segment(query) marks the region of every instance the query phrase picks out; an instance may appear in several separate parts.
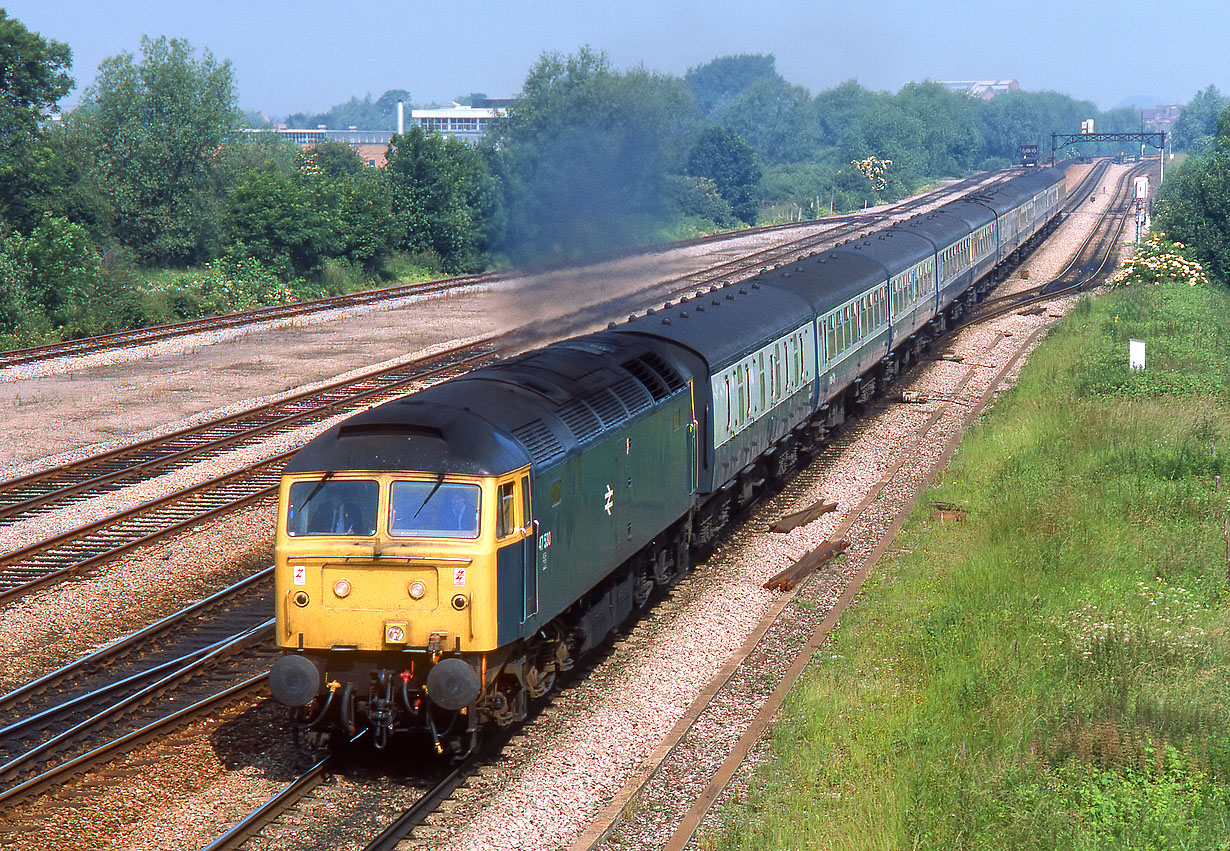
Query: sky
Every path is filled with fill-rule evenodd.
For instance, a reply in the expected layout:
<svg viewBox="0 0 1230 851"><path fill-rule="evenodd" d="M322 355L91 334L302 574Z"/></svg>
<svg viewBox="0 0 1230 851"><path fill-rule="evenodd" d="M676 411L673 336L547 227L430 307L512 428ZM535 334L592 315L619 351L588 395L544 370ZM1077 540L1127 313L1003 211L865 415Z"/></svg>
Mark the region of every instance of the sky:
<svg viewBox="0 0 1230 851"><path fill-rule="evenodd" d="M719 56L743 53L773 53L781 76L816 93L851 78L872 89L893 91L918 80L1017 79L1024 90L1055 90L1106 108L1127 104L1183 103L1211 83L1230 92L1229 3L1225 0L1175 0L1167 4L1113 0L891 0L835 2L831 0L519 0L367 0L357 3L315 0L0 0L0 7L31 30L71 46L76 87L63 104L70 107L91 82L102 59L126 51L139 55L141 35L177 37L232 63L241 107L278 117L297 112L321 112L354 96L376 98L387 89L407 89L414 103L439 102L476 91L499 98L516 95L530 66L545 52L570 53L585 45L605 51L616 69L636 67L678 75Z"/></svg>

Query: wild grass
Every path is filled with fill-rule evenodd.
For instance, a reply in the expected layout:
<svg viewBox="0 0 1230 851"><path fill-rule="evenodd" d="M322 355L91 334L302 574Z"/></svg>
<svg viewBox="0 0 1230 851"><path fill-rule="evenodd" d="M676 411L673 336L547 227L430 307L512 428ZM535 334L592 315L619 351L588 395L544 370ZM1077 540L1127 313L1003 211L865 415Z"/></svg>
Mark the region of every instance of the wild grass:
<svg viewBox="0 0 1230 851"><path fill-rule="evenodd" d="M863 593L794 691L772 736L772 759L757 772L748 799L724 812L725 831L703 838L707 848L1230 848L1230 612L1223 521L1230 503L1230 301L1224 288L1164 283L1126 287L1102 299L1084 302L1037 350L1018 383L966 438L942 481L920 500L952 502L969 509L966 523L939 523L917 510L903 532L902 555L880 562ZM1134 374L1126 369L1129 337L1147 341L1147 369Z"/></svg>

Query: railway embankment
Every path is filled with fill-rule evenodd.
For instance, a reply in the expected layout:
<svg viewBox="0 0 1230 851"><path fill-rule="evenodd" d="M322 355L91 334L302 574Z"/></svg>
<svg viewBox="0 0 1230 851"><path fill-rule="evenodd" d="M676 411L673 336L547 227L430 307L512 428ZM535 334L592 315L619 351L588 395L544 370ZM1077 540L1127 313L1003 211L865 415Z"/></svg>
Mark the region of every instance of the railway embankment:
<svg viewBox="0 0 1230 851"><path fill-rule="evenodd" d="M1110 292L1082 300L1031 357L1018 382L965 438L948 469L924 496L899 538L794 690L771 736L761 742L756 765L732 784L701 842L707 848L1018 847L1219 847L1230 832L1230 426L1230 289L1207 280L1163 243L1151 242ZM1145 369L1128 369L1131 339L1145 341Z"/></svg>

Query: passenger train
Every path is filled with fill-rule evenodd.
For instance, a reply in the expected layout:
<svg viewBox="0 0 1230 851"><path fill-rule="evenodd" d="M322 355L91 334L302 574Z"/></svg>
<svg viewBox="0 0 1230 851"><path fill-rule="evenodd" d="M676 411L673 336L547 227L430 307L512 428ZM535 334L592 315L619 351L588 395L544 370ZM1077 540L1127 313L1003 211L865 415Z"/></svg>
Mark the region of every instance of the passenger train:
<svg viewBox="0 0 1230 851"><path fill-rule="evenodd" d="M485 725L509 725L525 717L529 700L546 695L560 673L688 569L691 557L713 543L731 517L810 458L849 411L879 393L1058 221L1065 191L1061 171L1036 169L1017 172L996 187L851 242L588 334L531 351L358 414L317 436L286 464L281 482L276 554L277 638L284 652L270 671L273 697L294 709L297 727L314 747L367 728L378 747L400 732L419 731L442 753L467 753Z"/></svg>

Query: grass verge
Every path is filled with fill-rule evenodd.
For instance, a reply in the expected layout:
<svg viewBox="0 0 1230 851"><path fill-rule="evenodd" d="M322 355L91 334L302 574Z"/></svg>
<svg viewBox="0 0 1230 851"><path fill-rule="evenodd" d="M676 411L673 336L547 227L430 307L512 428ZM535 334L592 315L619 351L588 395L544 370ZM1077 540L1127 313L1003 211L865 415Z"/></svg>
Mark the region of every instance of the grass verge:
<svg viewBox="0 0 1230 851"><path fill-rule="evenodd" d="M724 831L702 837L704 848L1230 848L1230 600L1224 523L1230 502L1230 476L1230 296L1224 287L1139 268L1123 287L1100 299L1083 301L1032 356L1018 383L968 435L940 483L919 502L952 502L968 508L967 522L942 524L920 506L899 537L900 556L884 559L794 692L773 732L770 754L742 799L723 811ZM1146 340L1149 366L1141 373L1126 370L1128 338Z"/></svg>

